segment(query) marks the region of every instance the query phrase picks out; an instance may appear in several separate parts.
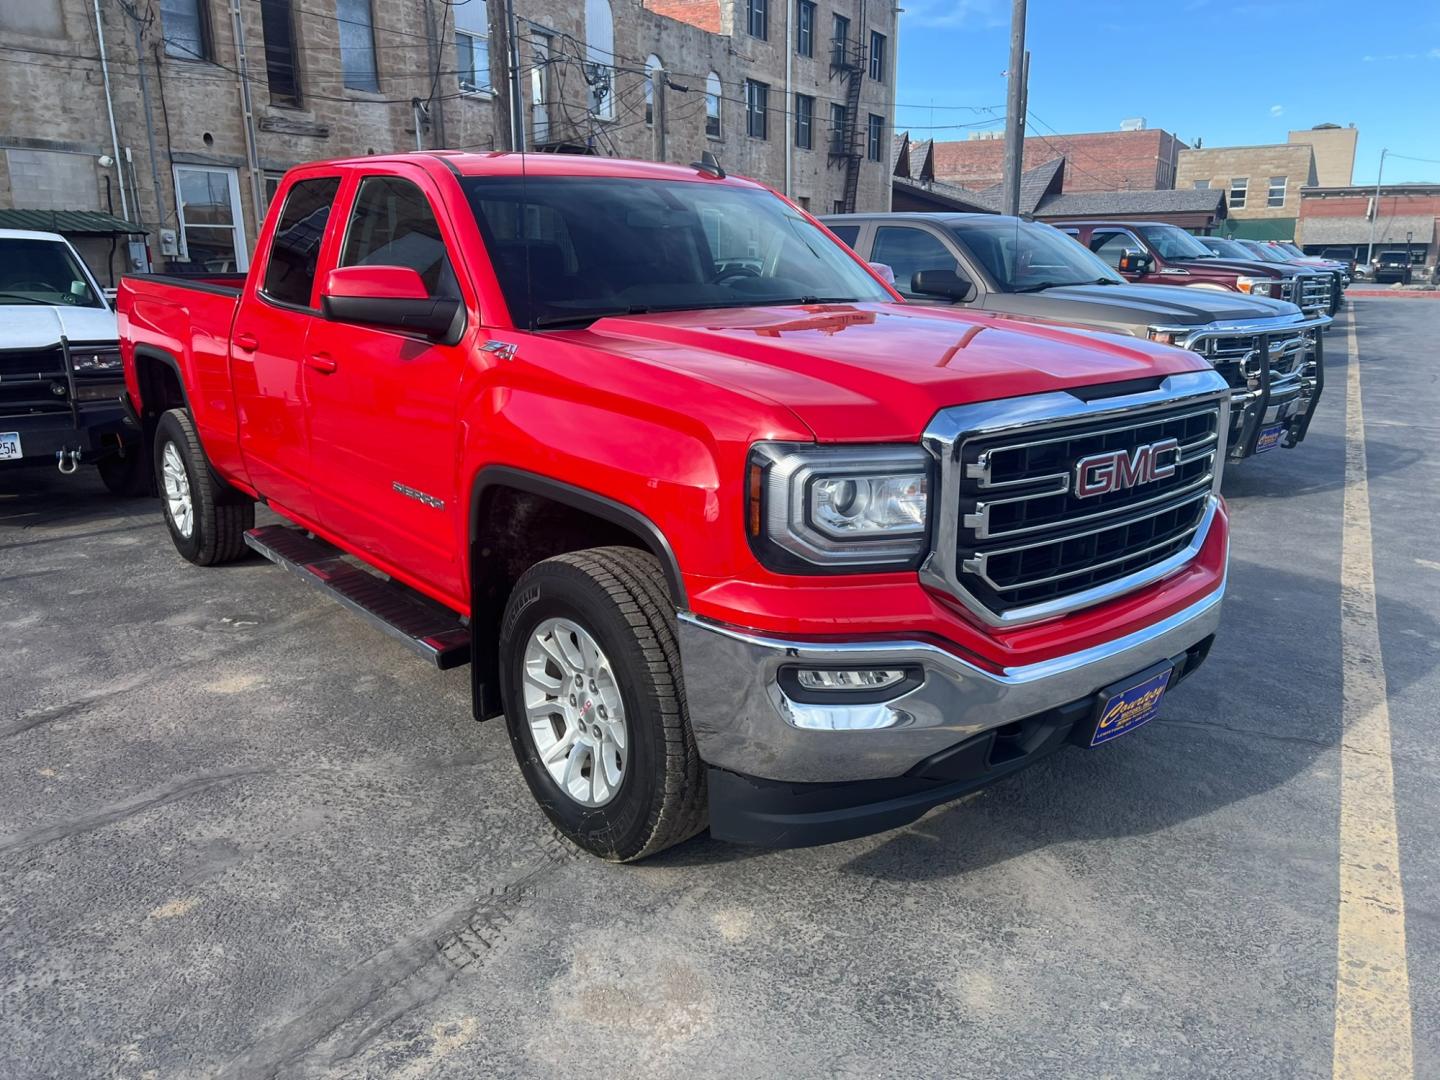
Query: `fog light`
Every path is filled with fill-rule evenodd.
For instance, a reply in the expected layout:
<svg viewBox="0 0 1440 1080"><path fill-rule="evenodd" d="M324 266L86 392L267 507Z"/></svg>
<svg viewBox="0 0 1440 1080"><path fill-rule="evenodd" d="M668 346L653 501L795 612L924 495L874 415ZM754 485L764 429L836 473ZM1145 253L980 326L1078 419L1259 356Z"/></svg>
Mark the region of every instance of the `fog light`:
<svg viewBox="0 0 1440 1080"><path fill-rule="evenodd" d="M905 679L906 673L899 669L865 669L845 670L803 669L797 671L797 680L800 686L808 690L841 692L850 691L868 691L882 689L898 684Z"/></svg>

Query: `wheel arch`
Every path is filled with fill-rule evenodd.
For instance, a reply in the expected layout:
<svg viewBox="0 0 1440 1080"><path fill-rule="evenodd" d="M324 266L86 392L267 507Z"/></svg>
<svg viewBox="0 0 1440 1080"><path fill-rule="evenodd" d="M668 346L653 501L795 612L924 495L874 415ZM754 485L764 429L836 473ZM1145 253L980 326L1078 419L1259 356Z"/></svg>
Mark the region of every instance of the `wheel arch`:
<svg viewBox="0 0 1440 1080"><path fill-rule="evenodd" d="M500 624L510 590L524 568L555 555L609 544L634 547L651 553L661 564L673 604L683 611L688 605L682 574L668 538L646 515L623 503L587 489L526 470L498 465L481 468L473 480L468 507L468 553L472 646L472 702L476 719L485 719L500 712L498 645ZM565 514L564 528L554 529L556 513ZM526 525L537 524L539 532L526 533Z"/></svg>

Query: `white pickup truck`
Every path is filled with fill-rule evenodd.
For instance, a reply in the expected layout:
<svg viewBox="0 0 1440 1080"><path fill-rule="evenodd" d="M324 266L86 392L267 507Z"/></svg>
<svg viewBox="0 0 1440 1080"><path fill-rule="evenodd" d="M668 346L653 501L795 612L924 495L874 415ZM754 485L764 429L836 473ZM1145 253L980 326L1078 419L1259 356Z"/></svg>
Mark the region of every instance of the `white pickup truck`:
<svg viewBox="0 0 1440 1080"><path fill-rule="evenodd" d="M0 229L0 471L41 463L57 466L62 473L73 474L81 464L95 464L106 487L116 494L139 495L149 489L149 472L139 454L139 429L122 400L124 387L115 313L89 269L64 237L53 233Z"/></svg>

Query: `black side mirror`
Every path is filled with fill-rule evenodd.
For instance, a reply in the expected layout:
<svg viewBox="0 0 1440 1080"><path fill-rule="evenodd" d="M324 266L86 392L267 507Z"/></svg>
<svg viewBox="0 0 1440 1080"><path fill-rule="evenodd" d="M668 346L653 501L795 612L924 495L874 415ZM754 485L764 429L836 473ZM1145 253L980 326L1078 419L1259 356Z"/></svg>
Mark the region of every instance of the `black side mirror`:
<svg viewBox="0 0 1440 1080"><path fill-rule="evenodd" d="M911 292L928 296L938 296L957 302L963 302L969 298L973 291L973 284L962 274L955 270L940 269L920 271L912 275L911 284Z"/></svg>
<svg viewBox="0 0 1440 1080"><path fill-rule="evenodd" d="M1154 258L1146 252L1127 251L1120 257L1118 269L1123 273L1148 274L1154 269Z"/></svg>

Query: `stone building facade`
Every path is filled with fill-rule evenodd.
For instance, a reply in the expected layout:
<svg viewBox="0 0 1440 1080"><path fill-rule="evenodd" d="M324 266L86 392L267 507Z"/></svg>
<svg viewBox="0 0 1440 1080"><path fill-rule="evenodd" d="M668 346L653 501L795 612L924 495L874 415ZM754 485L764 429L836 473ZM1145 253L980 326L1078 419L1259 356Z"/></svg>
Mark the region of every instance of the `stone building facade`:
<svg viewBox="0 0 1440 1080"><path fill-rule="evenodd" d="M1289 131L1287 141L1292 144L1303 144L1311 146L1315 156L1317 184L1322 187L1347 186L1353 182L1353 173L1358 141L1358 131L1353 123L1345 127L1330 123L1324 123L1308 129Z"/></svg>
<svg viewBox="0 0 1440 1080"><path fill-rule="evenodd" d="M576 152L690 162L709 149L728 170L760 179L817 212L887 208L895 78L896 7L854 0L514 0L514 37L501 0L139 0L0 0L0 208L105 211L139 224L147 241L109 261L87 252L101 279L143 266L184 274L244 270L268 201L287 167L317 159L443 148ZM510 78L509 56L518 57L518 80Z"/></svg>
<svg viewBox="0 0 1440 1080"><path fill-rule="evenodd" d="M1285 144L1181 150L1178 160L1176 188L1221 189L1226 195L1228 215L1225 224L1226 235L1263 240L1293 240L1300 207L1301 189L1317 184L1315 158L1310 144Z"/></svg>

